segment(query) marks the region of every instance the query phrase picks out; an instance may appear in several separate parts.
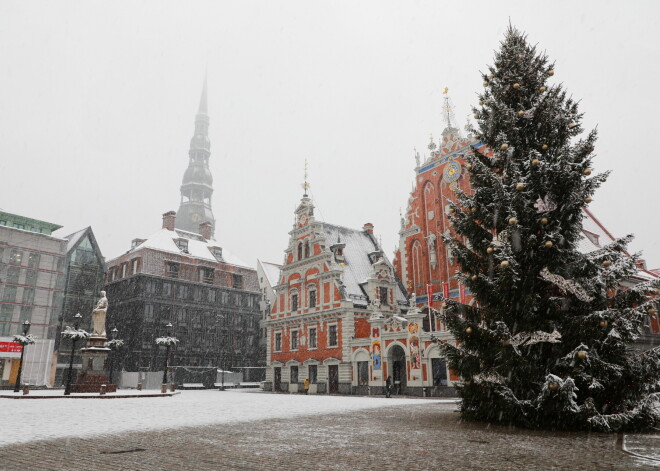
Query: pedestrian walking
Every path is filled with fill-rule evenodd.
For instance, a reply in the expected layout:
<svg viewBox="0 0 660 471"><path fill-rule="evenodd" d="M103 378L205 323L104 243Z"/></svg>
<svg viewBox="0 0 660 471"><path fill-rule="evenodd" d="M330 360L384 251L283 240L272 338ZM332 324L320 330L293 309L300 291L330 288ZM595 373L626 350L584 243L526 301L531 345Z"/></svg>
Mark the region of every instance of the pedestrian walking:
<svg viewBox="0 0 660 471"><path fill-rule="evenodd" d="M391 376L388 376L386 380L386 385L385 390L386 394L386 398L390 398L391 396L392 384L392 380Z"/></svg>
<svg viewBox="0 0 660 471"><path fill-rule="evenodd" d="M309 378L306 378L304 382L304 392L307 396L310 386L310 382Z"/></svg>

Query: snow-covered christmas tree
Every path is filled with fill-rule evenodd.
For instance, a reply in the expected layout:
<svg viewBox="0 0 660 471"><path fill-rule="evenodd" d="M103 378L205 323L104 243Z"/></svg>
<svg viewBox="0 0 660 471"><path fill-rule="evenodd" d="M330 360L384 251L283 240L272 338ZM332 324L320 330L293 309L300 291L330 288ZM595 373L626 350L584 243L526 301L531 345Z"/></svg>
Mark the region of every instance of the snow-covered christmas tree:
<svg viewBox="0 0 660 471"><path fill-rule="evenodd" d="M484 76L484 90L474 111L478 126L474 133L478 141L487 145L491 152L476 151L468 160L473 193L460 195L451 217L456 236L445 238L461 265L461 278L478 300L473 308L446 300L445 319L459 345L442 344L450 365L465 381L459 388L462 399L461 411L464 418L537 428L613 430L636 429L660 424L660 413L653 405L658 399L660 348L641 353L630 348L651 307L659 285L650 282L623 289L622 282L636 272L635 257L625 252L630 236L586 255L577 250L582 234L583 205L590 203L594 191L605 181L607 174L591 174L596 134L594 130L582 137L581 117L577 104L560 85L547 83L554 74L554 65L516 29L510 26L492 65Z"/></svg>

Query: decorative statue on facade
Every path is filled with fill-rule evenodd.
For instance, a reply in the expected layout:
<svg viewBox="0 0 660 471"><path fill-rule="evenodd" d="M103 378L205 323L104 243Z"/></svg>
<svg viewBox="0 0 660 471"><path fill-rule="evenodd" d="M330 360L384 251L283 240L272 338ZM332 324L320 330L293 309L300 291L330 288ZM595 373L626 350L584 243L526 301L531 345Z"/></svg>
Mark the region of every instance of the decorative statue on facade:
<svg viewBox="0 0 660 471"><path fill-rule="evenodd" d="M108 307L108 303L105 290L100 292L101 297L98 301L92 313L92 326L93 328L92 335L106 336L105 325L106 315Z"/></svg>

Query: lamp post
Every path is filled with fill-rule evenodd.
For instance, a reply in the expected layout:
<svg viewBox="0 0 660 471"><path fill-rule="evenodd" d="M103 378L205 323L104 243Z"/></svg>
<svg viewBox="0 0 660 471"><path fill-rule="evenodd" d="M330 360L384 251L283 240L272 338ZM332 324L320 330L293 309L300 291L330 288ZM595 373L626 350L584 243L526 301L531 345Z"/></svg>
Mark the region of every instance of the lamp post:
<svg viewBox="0 0 660 471"><path fill-rule="evenodd" d="M108 345L111 349L110 365L109 374L109 383L113 385L112 379L113 373L114 359L115 361L114 355L112 351L117 349L123 345L123 340L117 339L118 329L115 327L111 330L112 336L111 340L108 343Z"/></svg>
<svg viewBox="0 0 660 471"><path fill-rule="evenodd" d="M75 347L78 337L76 336L72 336L71 339L72 344L70 358L70 362L65 390L63 395L70 395L71 391L72 371L75 351ZM74 317L74 329L77 330L79 329L79 325L82 318L82 314L78 313Z"/></svg>
<svg viewBox="0 0 660 471"><path fill-rule="evenodd" d="M171 341L166 344L166 350L165 365L163 375L163 379L162 384L167 384L167 373L169 365L169 361L171 345ZM173 326L170 321L166 326L167 330L167 337L170 338L172 337L171 332L171 330Z"/></svg>
<svg viewBox="0 0 660 471"><path fill-rule="evenodd" d="M19 367L16 381L15 385L14 392L19 392L20 388L21 379L22 373L23 360L24 354L27 344L31 343L28 338L28 335L31 324L29 320L25 320L23 323L23 336L26 340L25 342L21 341L20 342L22 346L21 354L19 362Z"/></svg>

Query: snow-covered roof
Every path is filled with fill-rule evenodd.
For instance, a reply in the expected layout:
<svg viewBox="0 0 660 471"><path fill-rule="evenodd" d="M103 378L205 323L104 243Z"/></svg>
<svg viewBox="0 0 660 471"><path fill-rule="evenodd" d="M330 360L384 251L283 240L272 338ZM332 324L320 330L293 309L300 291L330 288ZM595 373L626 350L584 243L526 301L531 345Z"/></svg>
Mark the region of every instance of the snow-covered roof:
<svg viewBox="0 0 660 471"><path fill-rule="evenodd" d="M193 257L214 262L218 262L210 250L211 247L221 247L217 241L204 239L201 235L177 229L173 231L162 227L160 230L150 236L137 246L131 249L128 253L133 253L148 248L176 254L181 254L182 252L175 242L175 239L186 239L188 243L187 255ZM222 247L222 261L229 264L250 268L249 265L226 249Z"/></svg>
<svg viewBox="0 0 660 471"><path fill-rule="evenodd" d="M67 249L67 253L77 245L80 240L84 235L89 228L89 227L80 230L64 237L64 238L68 240Z"/></svg>
<svg viewBox="0 0 660 471"><path fill-rule="evenodd" d="M262 261L258 259L258 263L260 263L271 287L273 287L279 284L280 272L282 266L277 264Z"/></svg>
<svg viewBox="0 0 660 471"><path fill-rule="evenodd" d="M346 291L349 296L353 295L361 298L366 296L360 285L366 281L372 273L372 262L369 257L369 254L380 250L373 236L362 230L357 230L326 223L321 223L326 236L326 243L333 244L339 239L341 243L345 245L343 252L345 260L343 270L343 281ZM398 283L396 289L396 300L405 302L406 299ZM382 256L391 267L391 264L383 253Z"/></svg>

